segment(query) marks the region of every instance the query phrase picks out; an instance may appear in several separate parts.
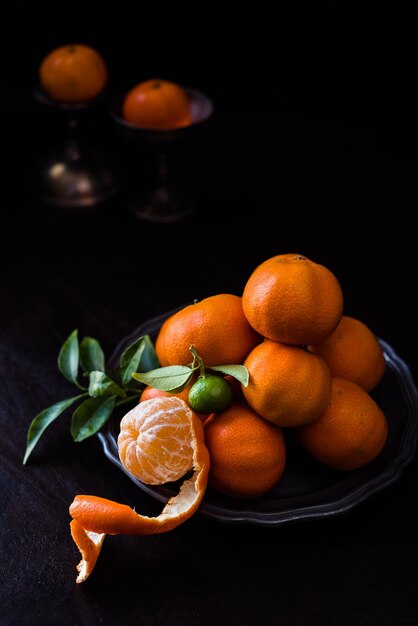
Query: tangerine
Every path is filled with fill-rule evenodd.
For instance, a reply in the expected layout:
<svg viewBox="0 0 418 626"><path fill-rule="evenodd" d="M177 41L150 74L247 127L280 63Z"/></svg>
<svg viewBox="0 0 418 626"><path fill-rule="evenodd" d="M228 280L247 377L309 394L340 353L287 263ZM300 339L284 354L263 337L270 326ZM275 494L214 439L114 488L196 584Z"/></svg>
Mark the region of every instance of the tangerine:
<svg viewBox="0 0 418 626"><path fill-rule="evenodd" d="M337 279L329 269L298 254L281 254L266 260L255 269L246 283L242 298L244 312L249 322L256 331L265 337L280 342L301 345L317 344L326 339L334 330L340 321L343 310L343 297L340 285Z"/></svg>
<svg viewBox="0 0 418 626"><path fill-rule="evenodd" d="M331 398L326 410L321 417L312 423L300 427L297 431L298 438L303 447L317 460L334 469L341 470L353 470L364 466L376 458L383 448L387 438L388 430L387 418L377 404L364 389L352 382L341 378L333 378Z"/></svg>
<svg viewBox="0 0 418 626"><path fill-rule="evenodd" d="M172 129L187 126L192 123L190 104L187 94L184 89L175 83L166 80L152 79L140 83L130 90L123 101L122 113L125 120L137 126L150 129Z"/></svg>
<svg viewBox="0 0 418 626"><path fill-rule="evenodd" d="M209 414L215 412L220 412L226 409L232 402L234 395L232 387L222 376L209 374L205 374L198 377L196 381L190 389L188 397L189 405L199 414Z"/></svg>
<svg viewBox="0 0 418 626"><path fill-rule="evenodd" d="M169 397L174 396L178 397L188 403L188 395L190 386L185 388L181 392L173 393L159 389L150 386L146 386L142 393L140 397L140 402L154 398L159 397Z"/></svg>
<svg viewBox="0 0 418 626"><path fill-rule="evenodd" d="M361 321L351 317L343 316L335 331L323 342L314 346L309 346L310 351L322 357L328 365L333 377L345 378L361 386L365 391L370 392L376 387L384 375L386 364L383 351L376 337L368 327Z"/></svg>
<svg viewBox="0 0 418 626"><path fill-rule="evenodd" d="M193 360L189 348L194 345L205 365L241 364L249 353L260 340L259 336L249 324L243 312L241 297L230 294L218 294L204 299L188 306L172 315L163 325L157 338L156 345L156 354L161 364L168 365L187 365Z"/></svg>
<svg viewBox="0 0 418 626"><path fill-rule="evenodd" d="M190 418L194 418L193 428L202 428L201 422L186 403L174 395L170 398L160 397L141 402L123 417L120 424L120 432L118 438L118 446L120 459L125 468L137 479L147 484L158 484L179 479L191 469L193 464L193 449L191 445L191 429Z"/></svg>
<svg viewBox="0 0 418 626"><path fill-rule="evenodd" d="M244 363L249 372L249 385L242 388L245 399L258 414L276 424L283 427L296 426L310 422L318 418L324 411L329 401L331 392L331 375L328 367L322 358L309 352L302 347L284 344L269 340L265 340L250 353Z"/></svg>
<svg viewBox="0 0 418 626"><path fill-rule="evenodd" d="M260 417L245 403L233 403L223 412L212 416L205 424L205 440L209 451L211 462L209 477L210 484L219 491L227 495L239 498L251 498L260 496L271 490L281 477L285 468L286 452L284 437L281 429Z"/></svg>
<svg viewBox="0 0 418 626"><path fill-rule="evenodd" d="M159 330L155 343L155 351L158 359L162 367L169 365L166 355L165 348L165 334L168 323L172 316L171 316L165 320Z"/></svg>
<svg viewBox="0 0 418 626"><path fill-rule="evenodd" d="M71 44L56 48L43 59L39 71L40 84L47 95L54 100L61 102L67 102L72 103L92 100L102 92L108 80L108 73L106 63L98 51L91 47L83 44Z"/></svg>

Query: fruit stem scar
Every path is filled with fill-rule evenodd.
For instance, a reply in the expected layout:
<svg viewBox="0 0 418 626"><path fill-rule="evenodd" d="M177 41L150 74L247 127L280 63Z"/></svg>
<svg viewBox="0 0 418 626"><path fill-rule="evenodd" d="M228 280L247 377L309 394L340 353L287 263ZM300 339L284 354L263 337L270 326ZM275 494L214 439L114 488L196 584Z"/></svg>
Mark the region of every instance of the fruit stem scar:
<svg viewBox="0 0 418 626"><path fill-rule="evenodd" d="M296 255L296 260L305 260L305 257L304 257L300 255Z"/></svg>
<svg viewBox="0 0 418 626"><path fill-rule="evenodd" d="M154 82L152 86L153 89L159 89L160 87L160 83L158 82Z"/></svg>

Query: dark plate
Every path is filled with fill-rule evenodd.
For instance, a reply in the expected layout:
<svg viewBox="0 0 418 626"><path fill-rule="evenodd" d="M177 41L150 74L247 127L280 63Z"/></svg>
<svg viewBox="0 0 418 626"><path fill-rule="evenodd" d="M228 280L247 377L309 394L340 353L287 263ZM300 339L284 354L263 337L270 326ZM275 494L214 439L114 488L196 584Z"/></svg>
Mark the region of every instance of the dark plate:
<svg viewBox="0 0 418 626"><path fill-rule="evenodd" d="M203 515L228 523L244 523L273 526L294 521L334 516L348 511L398 479L404 468L414 456L418 439L418 392L408 367L385 341L380 340L388 366L384 378L372 395L384 412L388 420L389 434L385 447L377 459L365 467L354 471L336 472L318 463L305 453L293 439L291 430L285 430L287 446L287 464L283 476L271 492L260 498L243 500L226 497L208 487L199 511ZM119 460L117 446L120 416L114 416L99 435L106 456L125 473L143 491L162 502L177 493L181 482L162 486L145 485L125 471ZM149 334L154 340L162 323L173 311L143 323L119 344L112 358L114 365L123 350L139 336Z"/></svg>

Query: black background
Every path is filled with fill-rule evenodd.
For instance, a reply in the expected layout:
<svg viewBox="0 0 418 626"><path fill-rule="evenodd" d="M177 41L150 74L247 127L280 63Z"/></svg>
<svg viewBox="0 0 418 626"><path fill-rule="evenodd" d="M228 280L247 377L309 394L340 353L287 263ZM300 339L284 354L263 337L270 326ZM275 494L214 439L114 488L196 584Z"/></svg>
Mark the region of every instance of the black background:
<svg viewBox="0 0 418 626"><path fill-rule="evenodd" d="M21 466L28 424L38 411L73 392L57 372L55 361L61 343L74 327L100 340L107 354L142 321L184 302L222 292L240 293L250 272L262 259L294 250L328 266L342 282L346 313L362 319L394 348L417 377L415 294L417 274L415 227L412 222L417 204L417 15L400 3L351 3L337 10L329 3L307 8L299 4L275 17L266 5L235 8L231 17L214 5L151 7L120 1L109 9L96 3L41 4L22 1L4 9L1 30L1 149L0 340L1 480L0 499L2 580L0 619L3 624L333 624L415 624L417 620L417 462L410 464L399 481L343 517L271 529L214 523L198 515L172 533L150 538L108 537L92 578L79 589L74 582L78 553L70 538L68 506L76 493L90 493L127 503L146 514L157 514L159 505L141 493L104 458L97 438L75 445L69 436L69 416L63 417L47 431L26 468ZM180 148L173 172L199 199L194 216L174 225L155 225L137 220L128 213L124 192L105 205L83 214L44 208L32 195L29 183L38 154L60 139L61 122L57 113L35 105L32 93L41 59L54 46L78 41L98 47L107 61L110 74L109 97L155 75L198 88L212 97L216 112L203 133ZM148 186L152 170L147 149L128 150L101 107L89 119L90 140L113 152L126 169L137 168L137 186Z"/></svg>

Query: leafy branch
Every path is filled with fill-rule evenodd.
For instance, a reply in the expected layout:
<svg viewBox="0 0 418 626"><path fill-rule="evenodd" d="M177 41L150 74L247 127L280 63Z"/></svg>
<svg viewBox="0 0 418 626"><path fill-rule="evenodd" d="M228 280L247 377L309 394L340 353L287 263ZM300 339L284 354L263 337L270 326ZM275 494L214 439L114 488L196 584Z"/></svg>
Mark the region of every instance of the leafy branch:
<svg viewBox="0 0 418 626"><path fill-rule="evenodd" d="M172 365L158 368L142 373L132 373L134 380L158 389L174 393L180 392L188 386L191 382L195 373L199 370L201 376L205 373L205 369L234 377L244 386L248 386L249 378L249 373L247 368L242 365L233 364L210 366L205 365L202 359L197 352L195 346L191 345L189 349L193 357L193 361L187 365Z"/></svg>
<svg viewBox="0 0 418 626"><path fill-rule="evenodd" d="M133 374L155 369L159 365L151 338L147 335L140 337L123 351L119 361L119 366L114 372L105 367L105 357L98 340L86 336L79 342L77 328L69 336L60 349L57 362L59 370L64 377L78 388L82 393L58 402L38 413L30 424L27 435L27 444L23 460L25 464L46 428L75 403L82 400L72 414L71 433L74 441L79 442L95 434L101 429L117 406L139 399L143 386L133 382ZM88 385L80 382L80 378L88 379Z"/></svg>

